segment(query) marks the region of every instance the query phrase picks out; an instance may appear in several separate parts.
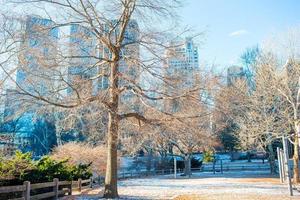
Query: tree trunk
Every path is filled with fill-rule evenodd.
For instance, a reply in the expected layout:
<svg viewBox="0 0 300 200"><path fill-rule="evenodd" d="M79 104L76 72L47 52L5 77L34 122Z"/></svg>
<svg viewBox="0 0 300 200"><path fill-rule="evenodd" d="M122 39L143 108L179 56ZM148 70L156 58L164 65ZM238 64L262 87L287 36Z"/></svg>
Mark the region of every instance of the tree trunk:
<svg viewBox="0 0 300 200"><path fill-rule="evenodd" d="M294 142L294 153L293 157L294 167L293 179L294 183L300 183L299 172L299 142L300 128L300 124L299 122L297 123L296 121L295 126L295 130L296 130Z"/></svg>
<svg viewBox="0 0 300 200"><path fill-rule="evenodd" d="M118 131L119 122L118 109L119 103L118 80L118 61L117 63L118 58L112 58L116 61L111 64L110 83L110 107L108 124L107 147L107 161L105 181L104 198L118 198L117 185L117 153Z"/></svg>
<svg viewBox="0 0 300 200"><path fill-rule="evenodd" d="M55 132L56 136L56 140L57 146L61 146L62 145L61 134L60 130L58 130L57 127L55 131L57 132Z"/></svg>
<svg viewBox="0 0 300 200"><path fill-rule="evenodd" d="M232 149L230 152L230 161L233 162L234 161L234 157L233 159L234 153Z"/></svg>
<svg viewBox="0 0 300 200"><path fill-rule="evenodd" d="M186 154L188 155L185 155L184 160L185 158L184 163L184 167L185 165L184 172L185 175L190 177L191 175L191 160L190 162L191 158L190 160L190 154Z"/></svg>
<svg viewBox="0 0 300 200"><path fill-rule="evenodd" d="M148 173L149 172L151 171L153 156L152 150L151 148L148 152L147 161L146 168Z"/></svg>
<svg viewBox="0 0 300 200"><path fill-rule="evenodd" d="M107 163L106 170L105 183L104 198L118 198L117 185L117 148L118 128L118 119L115 114L113 114L109 113L108 131L107 152Z"/></svg>
<svg viewBox="0 0 300 200"><path fill-rule="evenodd" d="M276 174L276 168L275 157L272 144L268 144L269 158L270 169L270 173L273 175Z"/></svg>
<svg viewBox="0 0 300 200"><path fill-rule="evenodd" d="M251 154L248 150L247 152L247 158L248 162L251 162Z"/></svg>

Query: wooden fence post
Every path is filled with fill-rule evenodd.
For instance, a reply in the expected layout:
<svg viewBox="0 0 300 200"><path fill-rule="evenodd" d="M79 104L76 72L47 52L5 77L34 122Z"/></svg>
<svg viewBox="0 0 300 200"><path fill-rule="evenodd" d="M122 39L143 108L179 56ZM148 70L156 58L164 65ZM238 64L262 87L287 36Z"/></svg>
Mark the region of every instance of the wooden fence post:
<svg viewBox="0 0 300 200"><path fill-rule="evenodd" d="M188 176L190 179L191 176L191 172L192 174L191 169L191 158L192 157L188 156Z"/></svg>
<svg viewBox="0 0 300 200"><path fill-rule="evenodd" d="M220 162L221 166L221 174L223 174L223 163L222 159L220 160L221 164Z"/></svg>
<svg viewBox="0 0 300 200"><path fill-rule="evenodd" d="M81 192L82 186L81 182L82 180L80 177L78 180L78 188L79 192Z"/></svg>
<svg viewBox="0 0 300 200"><path fill-rule="evenodd" d="M26 200L30 200L30 182L28 181L26 181L22 184L25 186L25 190L23 192L23 198Z"/></svg>
<svg viewBox="0 0 300 200"><path fill-rule="evenodd" d="M73 181L71 181L69 189L69 195L72 195L72 189Z"/></svg>
<svg viewBox="0 0 300 200"><path fill-rule="evenodd" d="M58 199L58 191L59 183L58 185L59 181L58 178L54 178L53 180L54 184L53 191L55 195L54 198L57 199Z"/></svg>
<svg viewBox="0 0 300 200"><path fill-rule="evenodd" d="M94 187L93 186L93 178L91 176L90 181L90 188Z"/></svg>

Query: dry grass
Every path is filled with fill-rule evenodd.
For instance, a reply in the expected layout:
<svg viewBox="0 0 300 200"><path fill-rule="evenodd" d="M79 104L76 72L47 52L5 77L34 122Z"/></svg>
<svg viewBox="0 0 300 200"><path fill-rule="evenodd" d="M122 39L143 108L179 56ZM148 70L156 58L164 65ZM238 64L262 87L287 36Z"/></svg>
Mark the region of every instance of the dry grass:
<svg viewBox="0 0 300 200"><path fill-rule="evenodd" d="M237 179L236 182L251 183L264 183L279 184L280 182L279 178L244 178L240 179Z"/></svg>
<svg viewBox="0 0 300 200"><path fill-rule="evenodd" d="M173 181L172 179L161 177L160 178L140 179L135 179L121 180L122 184L119 187L119 192L121 199L130 199L134 200L149 199L163 200L167 199L180 200L298 200L300 193L294 191L294 197L288 197L287 184L280 184L278 178L267 177L247 178L208 178L188 179L178 179ZM101 199L103 192L103 186L97 187L92 190L84 191L81 195L75 192L73 196L64 198L64 200L73 200L80 196L83 199Z"/></svg>
<svg viewBox="0 0 300 200"><path fill-rule="evenodd" d="M299 198L299 196L297 197L290 197L286 195L282 195L262 194L243 194L237 193L239 194L233 193L227 193L217 194L219 193L213 194L204 194L206 193L199 195L180 195L173 200L295 200ZM234 179L234 182L247 183L262 183L279 184L280 182L278 178L244 178L240 179Z"/></svg>
<svg viewBox="0 0 300 200"><path fill-rule="evenodd" d="M239 194L204 194L202 195L181 195L175 198L174 200L295 200L300 197L289 197L281 195L266 195L258 194L260 195L252 194L247 194L243 195Z"/></svg>

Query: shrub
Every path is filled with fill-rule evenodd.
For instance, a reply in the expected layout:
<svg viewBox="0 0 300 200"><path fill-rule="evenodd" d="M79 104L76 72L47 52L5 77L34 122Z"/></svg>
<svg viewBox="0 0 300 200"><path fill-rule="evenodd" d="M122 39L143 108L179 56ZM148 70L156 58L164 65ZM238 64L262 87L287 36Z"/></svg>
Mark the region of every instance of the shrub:
<svg viewBox="0 0 300 200"><path fill-rule="evenodd" d="M203 154L203 161L204 163L213 162L214 160L214 152L212 151L205 151Z"/></svg>
<svg viewBox="0 0 300 200"><path fill-rule="evenodd" d="M202 160L196 158L192 156L191 159L191 168L200 168L202 165ZM177 169L179 169L183 170L185 167L185 163L183 159L177 159L176 162L177 164L176 165ZM172 160L169 160L168 168L169 168L173 169L174 167L174 158L170 159Z"/></svg>
<svg viewBox="0 0 300 200"><path fill-rule="evenodd" d="M71 142L55 148L52 153L51 156L54 160L63 160L67 159L69 164L73 165L84 164L89 165L87 164L92 163L91 165L91 169L94 174L100 175L104 175L105 173L107 152L106 151L106 147L102 146L96 146L94 147L85 143L77 143Z"/></svg>
<svg viewBox="0 0 300 200"><path fill-rule="evenodd" d="M24 179L27 180L31 180L31 182L46 182L51 181L55 178L58 178L60 180L76 180L79 178L85 179L89 178L92 174L89 168L91 164L86 164L72 165L68 163L68 160L58 160L60 161L55 160L48 156L46 156L42 158L34 165L37 167L29 172Z"/></svg>
<svg viewBox="0 0 300 200"><path fill-rule="evenodd" d="M14 184L18 184L23 182L24 177L30 170L34 169L34 164L31 158L31 153L23 153L17 150L15 154L12 158L8 159L7 159L3 157L0 158L1 162L0 163L0 186L5 185L10 183Z"/></svg>
<svg viewBox="0 0 300 200"><path fill-rule="evenodd" d="M202 161L201 160L194 157L192 157L191 160L191 168L200 168L202 165Z"/></svg>
<svg viewBox="0 0 300 200"><path fill-rule="evenodd" d="M69 160L55 160L48 156L43 156L40 160L36 161L32 160L31 153L22 153L17 151L14 157L7 159L1 158L0 171L0 186L7 185L12 185L21 184L25 181L29 181L32 183L47 182L51 181L55 178L58 178L60 180L76 180L79 178L85 179L89 178L92 174L90 169L91 163L85 164L81 164L73 165L67 162Z"/></svg>

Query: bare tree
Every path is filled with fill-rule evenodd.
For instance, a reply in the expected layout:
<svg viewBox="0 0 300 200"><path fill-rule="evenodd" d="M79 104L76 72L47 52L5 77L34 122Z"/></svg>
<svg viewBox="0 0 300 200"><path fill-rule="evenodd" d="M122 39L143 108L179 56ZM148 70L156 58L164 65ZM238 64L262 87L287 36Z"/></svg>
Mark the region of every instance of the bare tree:
<svg viewBox="0 0 300 200"><path fill-rule="evenodd" d="M223 111L227 113L237 124L238 127L236 132L242 147L246 149L260 149L268 152L271 169L271 173L275 173L275 157L272 143L280 138L284 135L293 139L295 151L294 155L295 175L294 180L297 181L298 165L299 160L298 156L299 146L297 143L298 138L296 133L297 131L297 113L299 109L297 106L297 96L299 88L298 84L299 72L299 66L295 60L291 60L283 66L276 55L266 51L261 54L254 67L254 81L255 85L254 89L250 88L245 80L236 81L222 96L221 100L225 102Z"/></svg>
<svg viewBox="0 0 300 200"><path fill-rule="evenodd" d="M17 17L21 24L27 24L16 29L2 29L6 32L3 53L8 52L18 63L10 67L5 66L9 58L0 64L8 80L15 82L18 92L33 104L37 104L41 108L53 109L57 107L62 109L57 113L65 113L65 109L73 109L94 104L96 109L102 108L108 113L107 120L107 161L104 198L118 198L117 185L117 154L119 126L122 120L131 119L138 123L153 123L161 120L149 114L145 113L139 105L144 105L162 114L169 116L173 113L161 112L153 106L149 105L149 101L162 101L166 99L176 99L189 96L190 90L177 95L167 93L162 90L150 90L140 81L141 73L170 85L169 79L159 71L165 56L164 52L170 46L167 39L171 37L168 28L162 30L161 19L165 22L169 19L175 19L176 9L180 5L180 1L176 0L161 1L157 0L121 0L99 1L95 0L81 1L57 0L53 1L43 0L28 0L24 1L14 1L17 7L16 12L20 10L24 13L24 7L29 6L43 17L30 17L25 20L22 16ZM57 29L71 26L71 34L60 33L60 38ZM17 70L17 80L12 76ZM168 23L162 23L163 26L170 27ZM144 56L139 56L142 51ZM11 47L15 47L12 52Z"/></svg>
<svg viewBox="0 0 300 200"><path fill-rule="evenodd" d="M294 58L290 58L284 66L283 71L280 75L277 80L278 80L277 90L284 100L286 101L287 107L285 114L285 116L288 120L290 126L293 127L291 131L292 135L290 136L293 140L294 150L294 154L293 158L294 162L294 175L293 179L295 183L300 183L299 168L299 152L300 122L299 124L300 118L300 113L299 115L300 107L300 62Z"/></svg>
<svg viewBox="0 0 300 200"><path fill-rule="evenodd" d="M285 103L276 92L276 77L278 73L274 58L268 56L266 57L262 56L256 67L255 85L255 89L249 96L249 101L243 113L238 120L240 127L239 138L242 138L242 144L249 143L266 151L269 153L269 160L272 174L276 173L275 160L275 152L274 154L272 143L283 135L288 133L288 127L287 120L283 113L286 108Z"/></svg>
<svg viewBox="0 0 300 200"><path fill-rule="evenodd" d="M300 77L299 58L300 60L299 47L300 42L299 37L299 27L292 27L287 31L279 34L273 38L265 44L265 52L266 52L276 57L276 65L279 66L278 75L276 78L277 82L277 93L286 103L285 117L287 118L290 126L290 137L293 143L294 147L294 154L293 158L294 162L294 177L293 179L295 183L299 183L299 129L299 112L300 84L299 79Z"/></svg>

